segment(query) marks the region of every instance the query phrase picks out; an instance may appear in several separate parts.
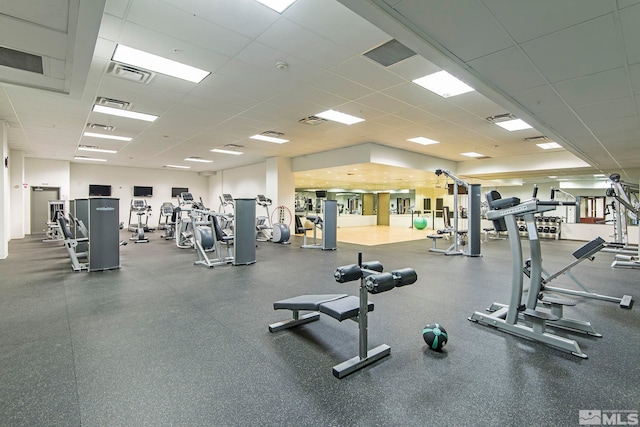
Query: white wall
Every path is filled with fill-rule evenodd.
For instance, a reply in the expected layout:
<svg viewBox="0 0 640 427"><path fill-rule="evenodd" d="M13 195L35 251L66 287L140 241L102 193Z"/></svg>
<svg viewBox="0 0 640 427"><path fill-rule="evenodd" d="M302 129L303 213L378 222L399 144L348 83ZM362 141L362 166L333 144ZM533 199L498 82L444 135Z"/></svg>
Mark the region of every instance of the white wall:
<svg viewBox="0 0 640 427"><path fill-rule="evenodd" d="M171 187L187 187L197 201L201 197L206 206L212 208L212 202L208 197L208 178L193 172L170 170L148 169L71 163L71 190L70 199L87 198L90 184L99 185L112 185L112 197L120 199L120 221L128 224L130 202L133 197L133 186L153 186L153 197L145 199L152 208L149 226L157 225L160 208L163 202L171 202L177 206L177 200L171 198Z"/></svg>
<svg viewBox="0 0 640 427"><path fill-rule="evenodd" d="M24 214L25 228L27 234L31 234L30 223L31 223L30 216L31 211L30 198L31 188L36 186L53 187L58 187L60 190L60 200L66 200L69 198L70 172L69 173L70 162L66 161L31 158L25 158L25 181L28 185L28 191L26 207ZM67 204L64 209L69 209Z"/></svg>
<svg viewBox="0 0 640 427"><path fill-rule="evenodd" d="M266 165L264 162L251 165L225 170L217 173L221 175L220 182L221 193L216 196L221 196L223 192L230 194L235 198L254 198L259 194L263 194L269 197L266 193Z"/></svg>

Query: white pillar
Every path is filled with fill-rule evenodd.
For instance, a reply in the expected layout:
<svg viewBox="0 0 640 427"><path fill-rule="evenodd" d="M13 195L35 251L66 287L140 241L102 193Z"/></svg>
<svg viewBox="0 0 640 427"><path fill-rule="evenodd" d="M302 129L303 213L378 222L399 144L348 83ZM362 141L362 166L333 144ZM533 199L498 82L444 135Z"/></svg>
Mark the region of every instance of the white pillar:
<svg viewBox="0 0 640 427"><path fill-rule="evenodd" d="M266 190L265 194L269 196L273 201L273 207L284 206L288 208L293 216L295 213L295 181L290 158L278 157L273 157L266 160Z"/></svg>
<svg viewBox="0 0 640 427"><path fill-rule="evenodd" d="M8 128L6 121L0 121L0 147L1 165L2 173L0 173L0 202L2 202L2 208L0 208L0 259L6 259L8 255L8 244L10 232L10 192L9 169Z"/></svg>
<svg viewBox="0 0 640 427"><path fill-rule="evenodd" d="M29 195L29 189L24 187L25 179L25 160L24 152L18 151L10 150L10 165L9 169L10 183L10 239L20 239L25 237L26 232L25 219L27 216L25 213L28 205L27 198Z"/></svg>

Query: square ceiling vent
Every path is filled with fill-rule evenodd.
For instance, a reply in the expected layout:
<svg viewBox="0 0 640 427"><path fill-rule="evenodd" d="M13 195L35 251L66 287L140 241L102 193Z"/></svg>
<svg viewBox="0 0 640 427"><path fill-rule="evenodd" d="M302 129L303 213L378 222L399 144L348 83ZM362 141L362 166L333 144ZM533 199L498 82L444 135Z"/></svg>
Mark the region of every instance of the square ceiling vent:
<svg viewBox="0 0 640 427"><path fill-rule="evenodd" d="M131 103L114 99L103 97L97 97L95 104L118 109L127 110L131 109Z"/></svg>
<svg viewBox="0 0 640 427"><path fill-rule="evenodd" d="M107 74L120 78L138 83L148 84L152 81L156 74L150 71L142 69L128 65L121 64L116 62L112 62L108 69Z"/></svg>
<svg viewBox="0 0 640 427"><path fill-rule="evenodd" d="M365 53L364 56L386 67L388 67L413 56L417 54L416 53L396 40L393 39Z"/></svg>

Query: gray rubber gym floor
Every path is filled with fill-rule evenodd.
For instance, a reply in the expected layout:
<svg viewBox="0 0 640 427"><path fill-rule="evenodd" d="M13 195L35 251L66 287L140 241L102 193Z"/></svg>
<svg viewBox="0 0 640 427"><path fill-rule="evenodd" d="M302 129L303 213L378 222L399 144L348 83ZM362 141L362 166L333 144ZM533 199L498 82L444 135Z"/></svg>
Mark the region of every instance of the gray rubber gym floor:
<svg viewBox="0 0 640 427"><path fill-rule="evenodd" d="M558 334L576 339L589 356L586 360L467 321L467 317L494 301L509 302L510 260L507 240L483 243L483 258L448 257L428 252L428 240L368 247L340 243L337 251L302 250L299 236L288 246L259 242L256 265L208 268L192 266L196 254L152 233L150 243L121 247L121 270L74 274L64 247L33 236L10 242L10 257L0 262L0 343L0 424L10 426L162 426L493 426L578 426L579 410L640 411L640 317L638 307L625 311L614 303L582 299L577 306L566 310L566 315L590 321L603 335L602 339L562 332ZM272 302L302 294L345 293L357 295L358 281L340 285L333 280L334 268L355 262L361 249L365 260L380 260L387 270L413 266L419 275L417 284L370 296L376 308L369 318L369 348L385 343L391 347L391 356L341 380L333 376L331 367L358 354L358 324L322 316L320 321L272 335L267 324L290 317L289 311L273 311ZM612 254L599 253L595 261L582 263L573 272L594 291L617 296L627 293L640 298L640 270L611 269ZM583 243L564 241L543 241L544 266L553 272L572 260L571 253ZM421 329L430 322L441 322L451 337L442 354L429 350L422 339ZM565 276L553 284L573 286Z"/></svg>

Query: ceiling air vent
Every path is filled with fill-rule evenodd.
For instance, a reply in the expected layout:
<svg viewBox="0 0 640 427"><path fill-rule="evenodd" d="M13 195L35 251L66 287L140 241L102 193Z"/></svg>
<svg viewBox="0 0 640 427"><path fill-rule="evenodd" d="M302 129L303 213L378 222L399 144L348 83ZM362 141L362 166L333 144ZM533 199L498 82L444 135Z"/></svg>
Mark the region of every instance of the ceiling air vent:
<svg viewBox="0 0 640 427"><path fill-rule="evenodd" d="M120 109L125 110L129 110L131 106L132 105L128 102L122 101L104 97L98 97L96 101L96 105L100 105L108 107Z"/></svg>
<svg viewBox="0 0 640 427"><path fill-rule="evenodd" d="M231 148L243 148L244 146L242 145L230 143L231 144L225 144L224 147Z"/></svg>
<svg viewBox="0 0 640 427"><path fill-rule="evenodd" d="M108 131L113 131L115 130L115 126L101 124L93 123L89 123L88 122L87 127L93 129L98 129Z"/></svg>
<svg viewBox="0 0 640 427"><path fill-rule="evenodd" d="M364 56L386 67L390 66L415 55L416 53L396 40L393 39L363 54Z"/></svg>
<svg viewBox="0 0 640 427"><path fill-rule="evenodd" d="M35 55L11 49L3 47L0 47L0 65L22 70L36 73L43 74L43 70L42 57Z"/></svg>
<svg viewBox="0 0 640 427"><path fill-rule="evenodd" d="M321 124L327 122L327 120L316 116L309 116L299 120L300 123L312 125L316 125Z"/></svg>
<svg viewBox="0 0 640 427"><path fill-rule="evenodd" d="M277 138L280 138L284 136L284 133L279 132L275 131L264 131L266 132L262 132L260 135Z"/></svg>
<svg viewBox="0 0 640 427"><path fill-rule="evenodd" d="M121 64L116 62L112 62L108 69L107 74L111 75L131 81L144 84L148 84L152 81L155 76L155 73L128 65Z"/></svg>
<svg viewBox="0 0 640 427"><path fill-rule="evenodd" d="M530 137L524 138L525 141L530 142L542 143L543 142L549 141L549 139L548 137L544 135L539 135L541 136Z"/></svg>

